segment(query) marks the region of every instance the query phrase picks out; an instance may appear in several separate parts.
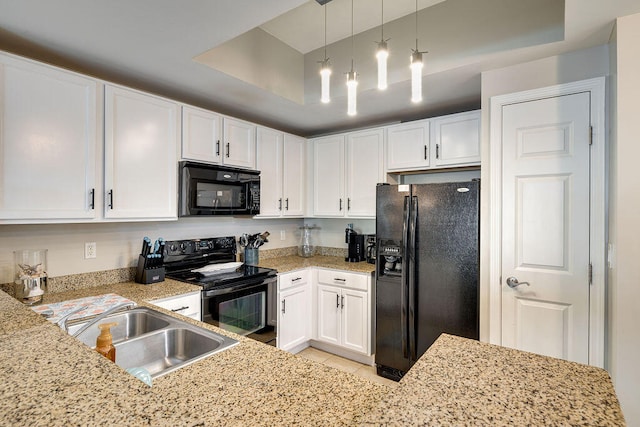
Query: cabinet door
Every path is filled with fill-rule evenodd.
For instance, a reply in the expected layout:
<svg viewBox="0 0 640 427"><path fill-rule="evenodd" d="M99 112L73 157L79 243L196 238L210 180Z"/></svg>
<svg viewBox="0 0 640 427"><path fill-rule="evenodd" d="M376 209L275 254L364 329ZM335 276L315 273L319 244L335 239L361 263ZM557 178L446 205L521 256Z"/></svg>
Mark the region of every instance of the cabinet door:
<svg viewBox="0 0 640 427"><path fill-rule="evenodd" d="M280 292L279 302L278 335L277 334L278 348L285 350L289 350L309 340L309 327L310 321L309 317L310 309L310 289L309 285L302 285Z"/></svg>
<svg viewBox="0 0 640 427"><path fill-rule="evenodd" d="M347 177L347 215L351 217L375 217L376 211L376 185L384 180L382 155L383 151L383 129L374 130L349 134L347 138L347 161L346 165Z"/></svg>
<svg viewBox="0 0 640 427"><path fill-rule="evenodd" d="M283 141L284 137L283 133L266 128L258 127L257 132L257 168L260 172L260 216L269 217L278 217L283 213L284 203L282 192L283 182Z"/></svg>
<svg viewBox="0 0 640 427"><path fill-rule="evenodd" d="M317 339L331 344L340 345L341 340L340 333L340 325L341 307L340 290L337 288L318 285L317 288Z"/></svg>
<svg viewBox="0 0 640 427"><path fill-rule="evenodd" d="M291 135L285 134L284 138L283 187L284 205L283 216L303 216L305 203L306 139Z"/></svg>
<svg viewBox="0 0 640 427"><path fill-rule="evenodd" d="M234 166L251 169L256 169L256 125L236 119L225 117L223 121L224 127L224 152L223 163L230 166Z"/></svg>
<svg viewBox="0 0 640 427"><path fill-rule="evenodd" d="M189 293L161 299L150 301L150 303L168 310L191 318L195 320L201 321L201 292L199 291Z"/></svg>
<svg viewBox="0 0 640 427"><path fill-rule="evenodd" d="M0 54L0 219L17 219L23 222L40 222L44 219L88 219L96 217L95 200L101 193L96 194L96 154L99 140L97 132L97 81L58 69Z"/></svg>
<svg viewBox="0 0 640 427"><path fill-rule="evenodd" d="M343 304L342 315L342 329L341 334L342 340L341 345L347 349L369 354L369 342L370 330L368 327L369 323L368 296L367 292L348 289L342 289L341 304Z"/></svg>
<svg viewBox="0 0 640 427"><path fill-rule="evenodd" d="M115 86L105 86L105 217L121 219L177 219L177 199L176 186L177 176L178 104L157 97Z"/></svg>
<svg viewBox="0 0 640 427"><path fill-rule="evenodd" d="M429 166L429 160L430 156L429 149L429 122L424 120L415 122L397 125L387 128L387 145L386 150L388 171L399 171L417 169L423 169Z"/></svg>
<svg viewBox="0 0 640 427"><path fill-rule="evenodd" d="M314 140L314 158L313 162L314 168L314 215L318 216L335 217L341 217L345 215L346 205L344 195L344 136L333 136Z"/></svg>
<svg viewBox="0 0 640 427"><path fill-rule="evenodd" d="M219 163L221 160L222 144L221 140L222 122L222 117L212 112L188 106L182 106L182 159L191 160L213 163Z"/></svg>
<svg viewBox="0 0 640 427"><path fill-rule="evenodd" d="M433 119L431 124L434 135L432 145L435 143L435 166L452 166L478 164L480 163L480 111L472 111Z"/></svg>

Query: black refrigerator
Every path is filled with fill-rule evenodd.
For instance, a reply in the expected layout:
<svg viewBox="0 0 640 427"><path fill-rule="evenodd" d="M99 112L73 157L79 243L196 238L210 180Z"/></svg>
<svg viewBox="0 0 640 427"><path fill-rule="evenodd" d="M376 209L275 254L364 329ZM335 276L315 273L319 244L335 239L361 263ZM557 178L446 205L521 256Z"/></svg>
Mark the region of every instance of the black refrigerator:
<svg viewBox="0 0 640 427"><path fill-rule="evenodd" d="M377 251L376 274L376 344L375 359L378 375L398 381L442 333L446 333L479 340L479 180L467 182L404 185L378 185L376 199L376 231Z"/></svg>

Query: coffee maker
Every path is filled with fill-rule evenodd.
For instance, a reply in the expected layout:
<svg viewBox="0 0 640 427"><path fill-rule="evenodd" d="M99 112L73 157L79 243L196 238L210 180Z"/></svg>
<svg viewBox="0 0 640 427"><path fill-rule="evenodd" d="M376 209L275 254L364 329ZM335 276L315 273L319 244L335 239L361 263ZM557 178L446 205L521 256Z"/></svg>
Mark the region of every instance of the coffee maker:
<svg viewBox="0 0 640 427"><path fill-rule="evenodd" d="M366 254L366 261L371 264L375 264L376 262L377 251L376 250L376 234L370 234L365 236Z"/></svg>
<svg viewBox="0 0 640 427"><path fill-rule="evenodd" d="M351 262L360 262L365 260L366 256L365 243L364 239L365 235L357 233L353 228L353 224L348 224L345 230L345 241L348 245L348 254L344 261Z"/></svg>

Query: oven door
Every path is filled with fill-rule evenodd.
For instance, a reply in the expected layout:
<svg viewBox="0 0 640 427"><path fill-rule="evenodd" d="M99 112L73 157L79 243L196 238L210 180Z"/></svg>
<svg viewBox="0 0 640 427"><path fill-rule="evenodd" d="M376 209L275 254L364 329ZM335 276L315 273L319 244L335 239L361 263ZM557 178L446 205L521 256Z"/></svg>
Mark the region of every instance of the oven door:
<svg viewBox="0 0 640 427"><path fill-rule="evenodd" d="M202 291L202 317L203 321L240 335L249 335L258 334L265 330L270 330L275 335L274 328L269 325L272 314L270 293L275 287L276 279L267 279L259 282L240 284L227 288Z"/></svg>

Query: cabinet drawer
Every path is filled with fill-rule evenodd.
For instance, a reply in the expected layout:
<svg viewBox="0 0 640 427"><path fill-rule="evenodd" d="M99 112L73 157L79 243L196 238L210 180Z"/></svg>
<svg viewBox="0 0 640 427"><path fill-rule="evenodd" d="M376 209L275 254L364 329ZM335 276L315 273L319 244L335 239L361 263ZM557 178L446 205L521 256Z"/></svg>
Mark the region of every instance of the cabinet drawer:
<svg viewBox="0 0 640 427"><path fill-rule="evenodd" d="M366 291L368 290L368 281L366 275L346 272L337 270L330 270L318 269L318 283L351 288Z"/></svg>
<svg viewBox="0 0 640 427"><path fill-rule="evenodd" d="M306 270L301 270L278 275L279 285L279 290L281 291L298 285L305 284L309 282L309 269L304 269Z"/></svg>
<svg viewBox="0 0 640 427"><path fill-rule="evenodd" d="M150 303L165 309L197 320L201 320L201 303L200 292L198 291L192 293L180 295L173 297L150 301Z"/></svg>

